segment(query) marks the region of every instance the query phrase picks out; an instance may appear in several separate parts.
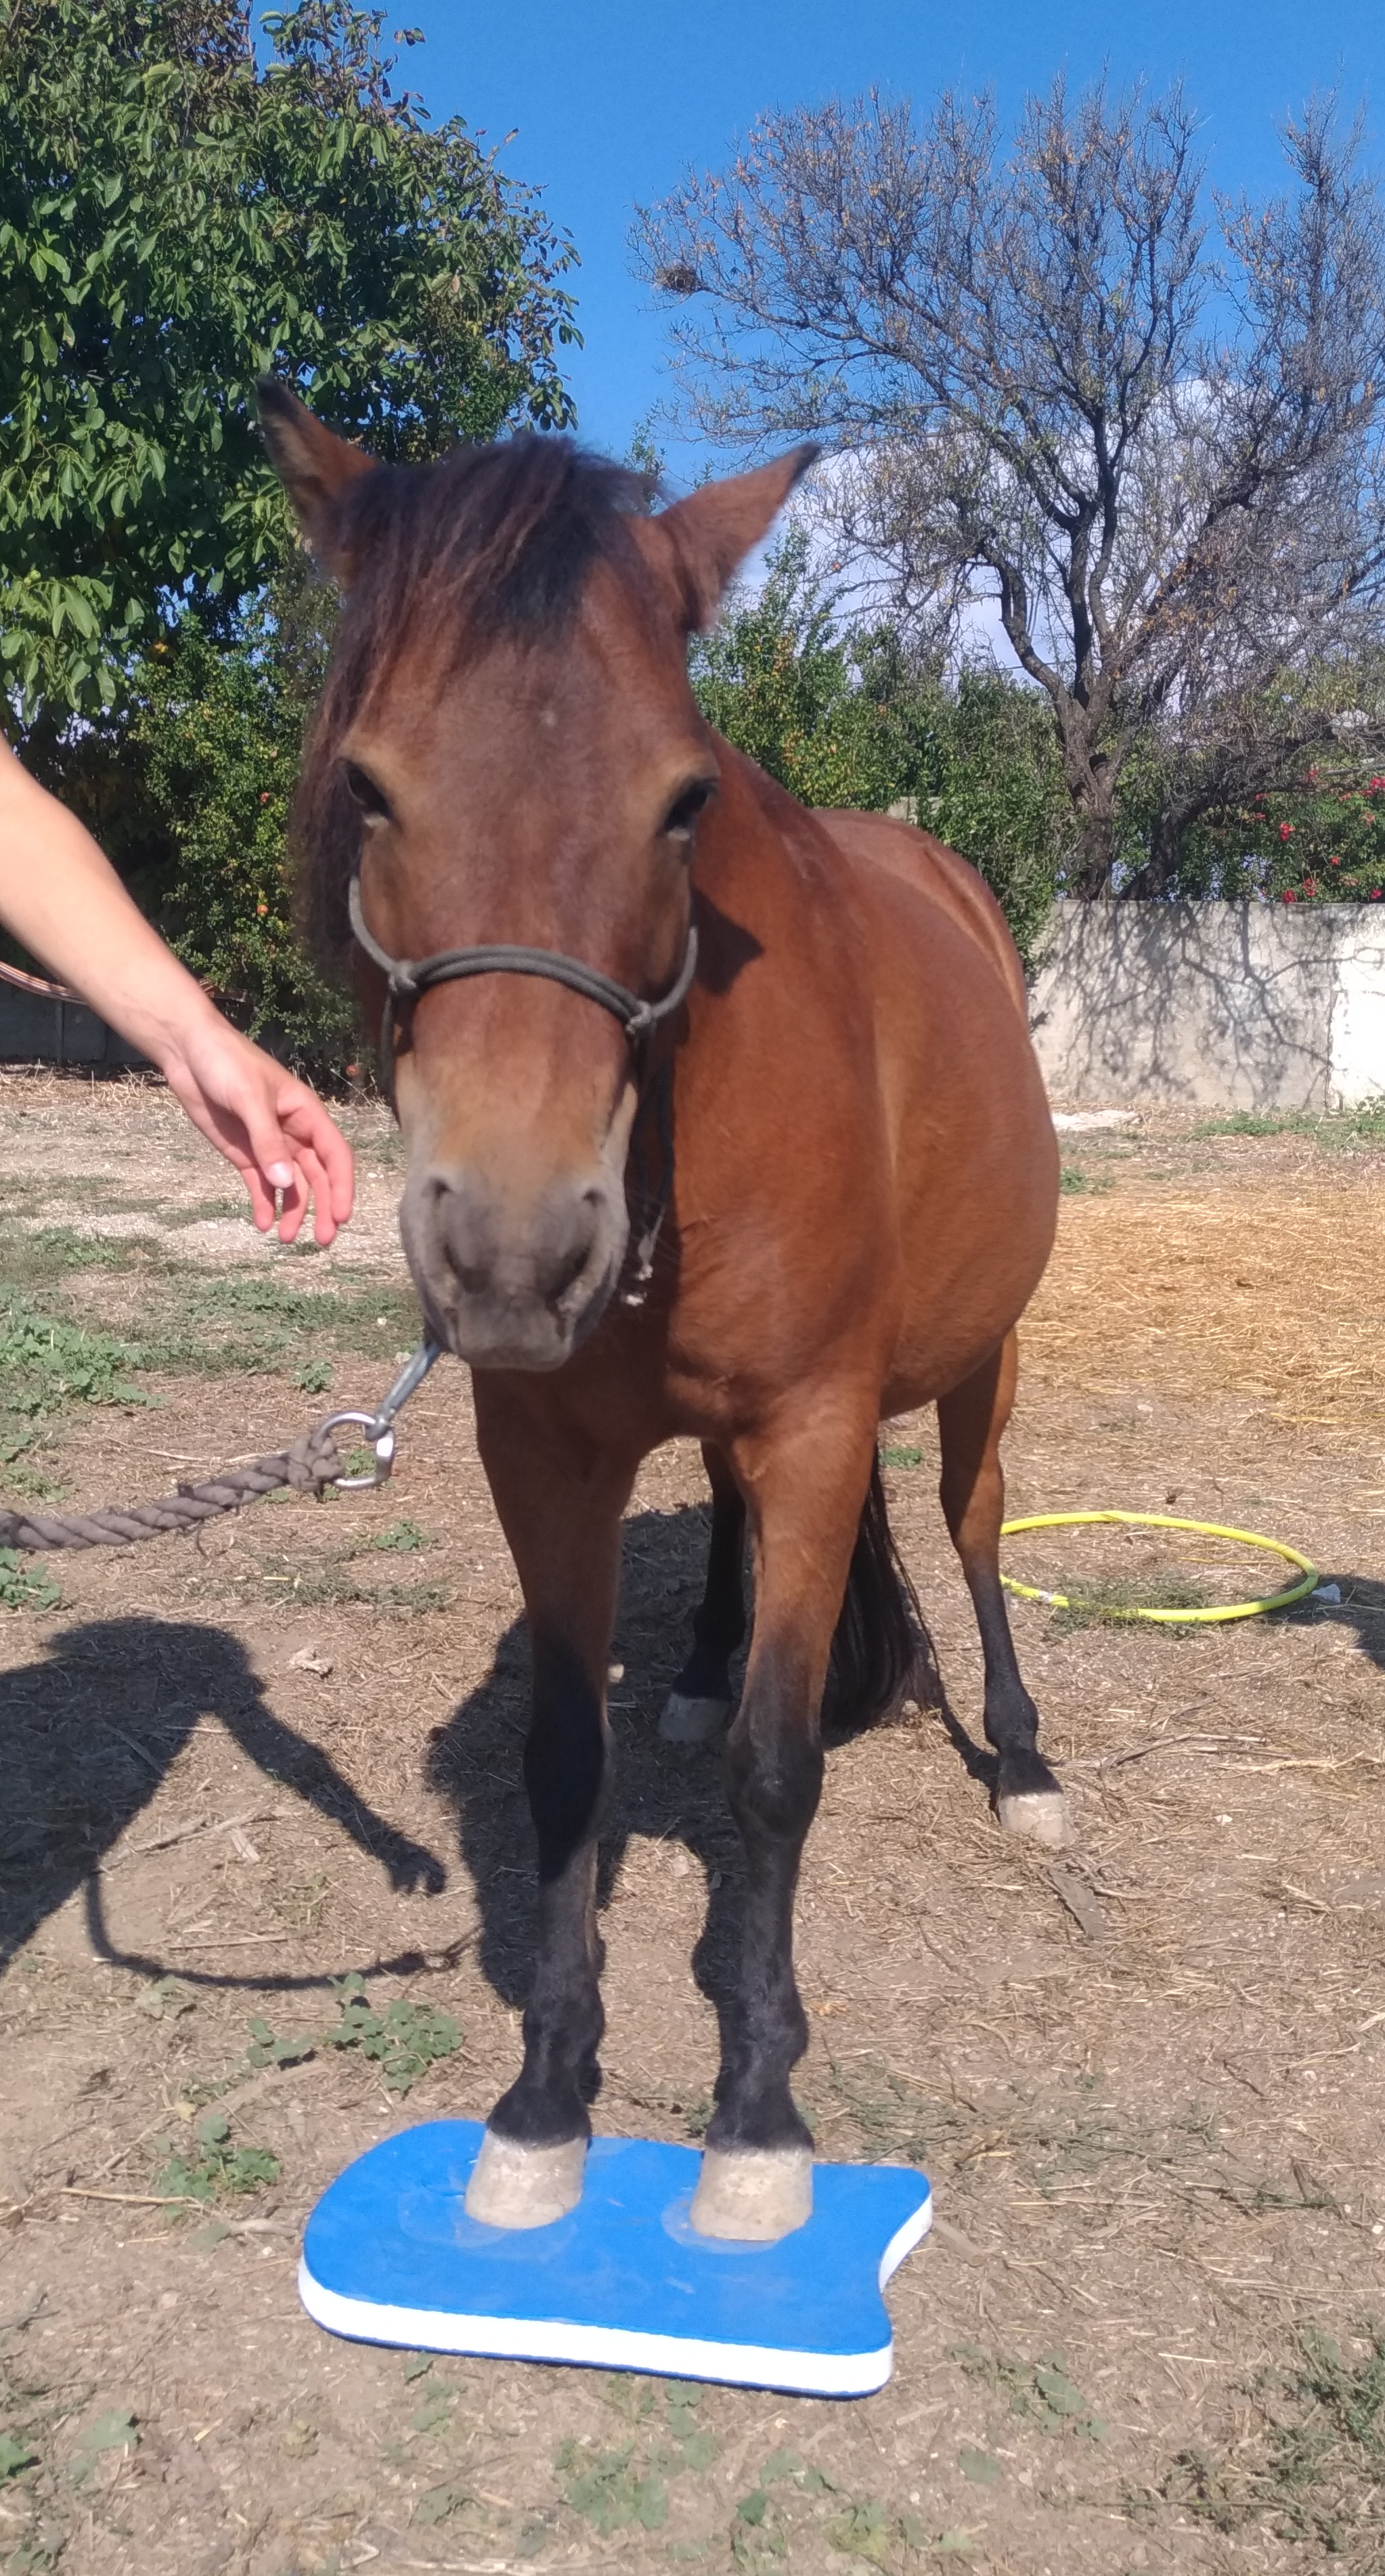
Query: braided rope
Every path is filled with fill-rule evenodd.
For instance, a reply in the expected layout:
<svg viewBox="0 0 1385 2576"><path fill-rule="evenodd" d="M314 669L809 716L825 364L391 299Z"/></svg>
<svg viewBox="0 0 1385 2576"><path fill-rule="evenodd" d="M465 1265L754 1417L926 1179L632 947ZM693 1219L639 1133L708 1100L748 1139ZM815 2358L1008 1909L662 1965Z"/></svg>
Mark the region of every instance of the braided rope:
<svg viewBox="0 0 1385 2576"><path fill-rule="evenodd" d="M320 1426L302 1436L290 1449L222 1472L217 1478L195 1484L181 1484L175 1493L125 1510L111 1509L85 1515L0 1512L0 1547L30 1551L129 1544L188 1529L283 1487L306 1493L330 1484L346 1472L330 1431Z"/></svg>

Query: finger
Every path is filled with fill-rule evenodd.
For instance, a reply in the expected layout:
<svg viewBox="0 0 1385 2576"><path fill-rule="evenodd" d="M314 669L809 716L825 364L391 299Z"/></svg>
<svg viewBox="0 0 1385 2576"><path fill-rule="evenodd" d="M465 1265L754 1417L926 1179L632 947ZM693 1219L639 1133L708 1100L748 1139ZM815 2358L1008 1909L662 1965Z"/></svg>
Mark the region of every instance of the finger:
<svg viewBox="0 0 1385 2576"><path fill-rule="evenodd" d="M259 1171L253 1164L241 1163L238 1167L247 1188L253 1222L260 1232L267 1232L274 1225L277 1211L275 1198Z"/></svg>
<svg viewBox="0 0 1385 2576"><path fill-rule="evenodd" d="M314 1212L314 1232L317 1243L324 1248L334 1240L338 1229L333 1207L330 1177L318 1155L310 1149L304 1147L300 1152L300 1165L305 1183L312 1192Z"/></svg>
<svg viewBox="0 0 1385 2576"><path fill-rule="evenodd" d="M326 1205L337 1225L348 1221L354 1202L354 1159L351 1148L319 1099L305 1086L296 1086L291 1100L281 1095L277 1106L283 1126L300 1151L305 1148L314 1154L325 1177L319 1206Z"/></svg>
<svg viewBox="0 0 1385 2576"><path fill-rule="evenodd" d="M310 1204L310 1186L296 1162L291 1168L289 1184L280 1192L278 1234L280 1242L287 1245L296 1241Z"/></svg>

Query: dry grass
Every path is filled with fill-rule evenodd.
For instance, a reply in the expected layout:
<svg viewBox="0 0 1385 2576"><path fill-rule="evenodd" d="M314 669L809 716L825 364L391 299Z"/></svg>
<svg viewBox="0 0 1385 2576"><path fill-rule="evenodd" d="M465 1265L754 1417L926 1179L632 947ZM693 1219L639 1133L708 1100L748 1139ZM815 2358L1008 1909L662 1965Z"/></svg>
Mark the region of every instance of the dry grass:
<svg viewBox="0 0 1385 2576"><path fill-rule="evenodd" d="M1277 1418L1361 1430L1385 1420L1379 1365L1380 1336L1385 1327L1385 1229L1377 1159L1365 1156L1325 1177L1244 1181L1229 1193L1213 1178L1201 1188L1160 1192L1130 1189L1063 1203L1058 1257L1025 1324L1027 1362L1076 1391L1099 1393L1143 1379L1192 1394L1241 1394L1272 1401Z"/></svg>

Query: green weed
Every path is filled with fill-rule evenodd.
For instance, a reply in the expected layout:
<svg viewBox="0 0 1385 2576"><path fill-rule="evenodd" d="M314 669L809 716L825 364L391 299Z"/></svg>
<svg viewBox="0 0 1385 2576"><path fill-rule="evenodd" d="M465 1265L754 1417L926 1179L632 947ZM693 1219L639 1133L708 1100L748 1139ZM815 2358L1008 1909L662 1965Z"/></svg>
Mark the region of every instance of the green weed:
<svg viewBox="0 0 1385 2576"><path fill-rule="evenodd" d="M1230 1138L1265 1138L1284 1135L1306 1136L1325 1151L1350 1150L1354 1145L1385 1142L1385 1100L1376 1100L1351 1111L1317 1115L1301 1111L1278 1113L1235 1112L1200 1122L1193 1132L1197 1139Z"/></svg>
<svg viewBox="0 0 1385 2576"><path fill-rule="evenodd" d="M410 1553L425 1550L435 1544L434 1540L411 1519L401 1518L370 1538L368 1545L374 1550Z"/></svg>
<svg viewBox="0 0 1385 2576"><path fill-rule="evenodd" d="M1010 2413L1036 2425L1043 2434L1076 2433L1097 2441L1104 2438L1105 2427L1091 2411L1083 2395L1068 2376L1060 2359L1051 2355L1033 2364L994 2356L971 2344L948 2346L949 2356L957 2360L966 2374L1008 2399Z"/></svg>
<svg viewBox="0 0 1385 2576"><path fill-rule="evenodd" d="M412 2521L426 2527L436 2526L473 2500L469 2491L463 2484L448 2482L425 2492L413 2508Z"/></svg>
<svg viewBox="0 0 1385 2576"><path fill-rule="evenodd" d="M786 2450L773 2453L764 2463L757 2486L738 2503L731 2529L731 2557L744 2576L768 2576L789 2555L791 2544L825 2539L830 2549L860 2564L885 2570L894 2576L920 2551L949 2551L958 2535L934 2535L913 2512L893 2513L879 2498L854 2499L826 2472ZM799 2498L818 2509L807 2517L796 2509Z"/></svg>
<svg viewBox="0 0 1385 2576"><path fill-rule="evenodd" d="M38 1470L22 1463L0 1442L0 1460L4 1465L4 1482L7 1493L38 1502L54 1501L62 1498L66 1488Z"/></svg>
<svg viewBox="0 0 1385 2576"><path fill-rule="evenodd" d="M923 1450L918 1446L890 1444L883 1447L881 1453L882 1464L891 1468L910 1469L918 1467L923 1461Z"/></svg>
<svg viewBox="0 0 1385 2576"><path fill-rule="evenodd" d="M1128 1622L1143 1608L1200 1609L1211 1605L1208 1588L1193 1578L1171 1574L1147 1577L1073 1580L1064 1575L1045 1588L1067 1595L1068 1607L1053 1609L1054 1634L1072 1634L1098 1625ZM1165 1623L1174 1635L1181 1633L1176 1622Z"/></svg>
<svg viewBox="0 0 1385 2576"><path fill-rule="evenodd" d="M1324 1122L1302 1112L1270 1113L1236 1111L1200 1122L1193 1131L1196 1139L1236 1137L1261 1138L1290 1133L1314 1134Z"/></svg>
<svg viewBox="0 0 1385 2576"><path fill-rule="evenodd" d="M140 2438L136 2418L129 2409L117 2408L98 2413L76 2436L75 2450L89 2460L114 2450L129 2452L138 2447Z"/></svg>
<svg viewBox="0 0 1385 2576"><path fill-rule="evenodd" d="M333 1376L332 1362L322 1359L313 1359L302 1364L293 1374L293 1382L301 1391L311 1394L320 1394L331 1390Z"/></svg>
<svg viewBox="0 0 1385 2576"><path fill-rule="evenodd" d="M230 2142L231 2123L224 2112L212 2109L195 2125L193 2153L172 2151L158 2173L154 2189L163 2196L205 2204L258 2190L277 2180L281 2164L272 2151L261 2147L235 2148Z"/></svg>
<svg viewBox="0 0 1385 2576"><path fill-rule="evenodd" d="M1064 1165L1060 1168L1060 1194L1099 1194L1110 1191L1114 1185L1110 1175L1093 1175L1078 1165Z"/></svg>
<svg viewBox="0 0 1385 2576"><path fill-rule="evenodd" d="M352 1975L339 1984L340 2017L336 2026L323 2035L323 2046L357 2049L378 2066L386 2089L405 2096L434 2063L453 2054L462 2044L462 2029L450 2015L436 2007L397 1997L381 2014L371 2006L362 1978Z"/></svg>
<svg viewBox="0 0 1385 2576"><path fill-rule="evenodd" d="M0 1311L0 1409L23 1418L45 1415L71 1403L146 1405L152 1398L128 1383L128 1373L144 1365L139 1349L114 1336L36 1314L11 1298Z"/></svg>
<svg viewBox="0 0 1385 2576"><path fill-rule="evenodd" d="M311 2035L276 2036L270 2024L262 2016L251 2017L249 2024L251 2039L246 2061L251 2068L284 2067L302 2063L314 2055L317 2043Z"/></svg>
<svg viewBox="0 0 1385 2576"><path fill-rule="evenodd" d="M25 2438L0 2433L0 2485L26 2469L38 2465L39 2454Z"/></svg>
<svg viewBox="0 0 1385 2576"><path fill-rule="evenodd" d="M144 1986L135 1998L135 2007L156 2020L166 2019L173 2020L196 2009L196 2000L175 1976L168 1974Z"/></svg>
<svg viewBox="0 0 1385 2576"><path fill-rule="evenodd" d="M62 1586L51 1578L43 1561L30 1558L13 1549L0 1549L0 1606L14 1610L46 1611L57 1606L62 1600Z"/></svg>
<svg viewBox="0 0 1385 2576"><path fill-rule="evenodd" d="M651 2532L662 2528L668 2519L667 2488L658 2473L636 2462L633 2443L609 2453L590 2452L580 2442L570 2439L562 2444L553 2462L569 2505L588 2519L603 2538L636 2524Z"/></svg>
<svg viewBox="0 0 1385 2576"><path fill-rule="evenodd" d="M447 1607L449 1595L445 1586L425 1582L365 1584L347 1570L352 1550L344 1558L324 1563L318 1557L299 1562L279 1554L261 1561L260 1574L273 1599L292 1600L295 1605L316 1607L359 1604L416 1616Z"/></svg>

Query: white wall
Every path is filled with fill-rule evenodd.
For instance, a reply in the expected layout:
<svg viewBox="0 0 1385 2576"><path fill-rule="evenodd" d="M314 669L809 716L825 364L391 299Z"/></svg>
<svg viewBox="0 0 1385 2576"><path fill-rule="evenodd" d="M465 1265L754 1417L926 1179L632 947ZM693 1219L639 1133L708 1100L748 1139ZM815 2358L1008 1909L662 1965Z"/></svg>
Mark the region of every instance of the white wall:
<svg viewBox="0 0 1385 2576"><path fill-rule="evenodd" d="M1147 1103L1323 1113L1385 1096L1385 907L1191 904L1059 903L1030 1002L1035 1044L1054 1103L1074 1108Z"/></svg>

